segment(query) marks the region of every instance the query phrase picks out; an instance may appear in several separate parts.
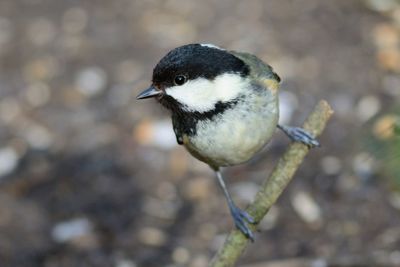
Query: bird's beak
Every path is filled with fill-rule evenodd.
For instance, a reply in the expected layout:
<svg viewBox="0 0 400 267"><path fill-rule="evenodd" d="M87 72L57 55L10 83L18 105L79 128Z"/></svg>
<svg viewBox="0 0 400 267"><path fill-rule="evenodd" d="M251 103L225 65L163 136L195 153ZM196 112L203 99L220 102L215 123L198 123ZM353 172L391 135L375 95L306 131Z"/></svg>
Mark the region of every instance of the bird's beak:
<svg viewBox="0 0 400 267"><path fill-rule="evenodd" d="M162 90L159 90L152 85L148 88L140 93L136 98L139 99L144 99L158 96L162 94Z"/></svg>

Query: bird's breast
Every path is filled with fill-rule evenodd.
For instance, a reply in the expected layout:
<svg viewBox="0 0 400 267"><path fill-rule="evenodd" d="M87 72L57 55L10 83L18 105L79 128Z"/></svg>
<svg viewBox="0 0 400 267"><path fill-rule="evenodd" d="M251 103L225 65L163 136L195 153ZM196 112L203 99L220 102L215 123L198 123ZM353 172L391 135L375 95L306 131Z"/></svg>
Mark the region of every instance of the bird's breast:
<svg viewBox="0 0 400 267"><path fill-rule="evenodd" d="M232 109L227 110L210 120L199 121L196 125L196 134L185 138L184 145L192 155L214 167L226 166L239 164L247 161L267 143L271 138L276 128L279 116L278 101L276 97L260 97L256 95L252 95L245 98L245 101L240 102Z"/></svg>

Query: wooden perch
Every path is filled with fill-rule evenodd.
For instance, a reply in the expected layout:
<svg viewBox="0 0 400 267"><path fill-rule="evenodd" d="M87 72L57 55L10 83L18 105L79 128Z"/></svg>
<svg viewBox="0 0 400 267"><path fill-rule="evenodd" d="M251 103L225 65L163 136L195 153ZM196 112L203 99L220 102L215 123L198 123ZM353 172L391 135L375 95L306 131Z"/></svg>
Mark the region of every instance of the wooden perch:
<svg viewBox="0 0 400 267"><path fill-rule="evenodd" d="M254 232L258 224L267 213L270 208L276 201L282 192L288 184L309 150L308 146L298 143L292 143L277 164L269 178L266 179L256 195L255 199L248 208L247 212L256 220L256 224L251 227ZM234 229L228 236L225 242L213 259L210 264L211 267L229 267L233 266L245 249L249 241L239 230ZM324 129L329 119L334 112L326 101L321 100L307 119L303 126L303 128L316 137L320 135Z"/></svg>

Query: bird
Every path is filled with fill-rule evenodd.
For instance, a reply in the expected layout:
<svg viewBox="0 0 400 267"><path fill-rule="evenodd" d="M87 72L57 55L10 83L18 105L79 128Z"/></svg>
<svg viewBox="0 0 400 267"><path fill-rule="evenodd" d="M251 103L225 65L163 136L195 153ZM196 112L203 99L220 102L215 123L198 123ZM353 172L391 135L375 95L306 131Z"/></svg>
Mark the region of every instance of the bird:
<svg viewBox="0 0 400 267"><path fill-rule="evenodd" d="M233 200L222 175L221 168L241 164L247 162L271 140L276 129L280 129L293 141L302 143L311 148L320 145L313 135L299 127L293 127L279 124L279 86L281 79L272 67L253 54L225 49L212 44L193 43L180 46L167 53L154 67L151 86L138 95L137 99L155 98L160 104L170 111L173 129L178 144L183 145L192 156L205 163L215 172L218 183L224 194L235 225L247 238L254 242L254 234L249 226L256 223L253 217L244 210L240 209Z"/></svg>

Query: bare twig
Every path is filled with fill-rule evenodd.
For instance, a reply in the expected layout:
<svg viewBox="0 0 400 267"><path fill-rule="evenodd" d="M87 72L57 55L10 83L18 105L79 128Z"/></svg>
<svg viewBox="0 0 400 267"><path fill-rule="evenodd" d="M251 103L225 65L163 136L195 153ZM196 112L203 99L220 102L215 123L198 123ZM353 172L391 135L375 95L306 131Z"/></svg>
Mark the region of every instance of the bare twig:
<svg viewBox="0 0 400 267"><path fill-rule="evenodd" d="M298 143L292 143L288 149L279 161L269 178L266 179L251 205L247 209L248 213L257 221L252 230L255 230L258 224L278 198L284 189L288 184L309 150L308 146ZM249 241L241 232L235 229L228 236L224 244L214 257L210 264L211 267L229 267L233 266L245 249ZM322 132L327 122L333 113L333 111L327 102L322 100L317 105L304 124L303 128L315 136L319 136Z"/></svg>

